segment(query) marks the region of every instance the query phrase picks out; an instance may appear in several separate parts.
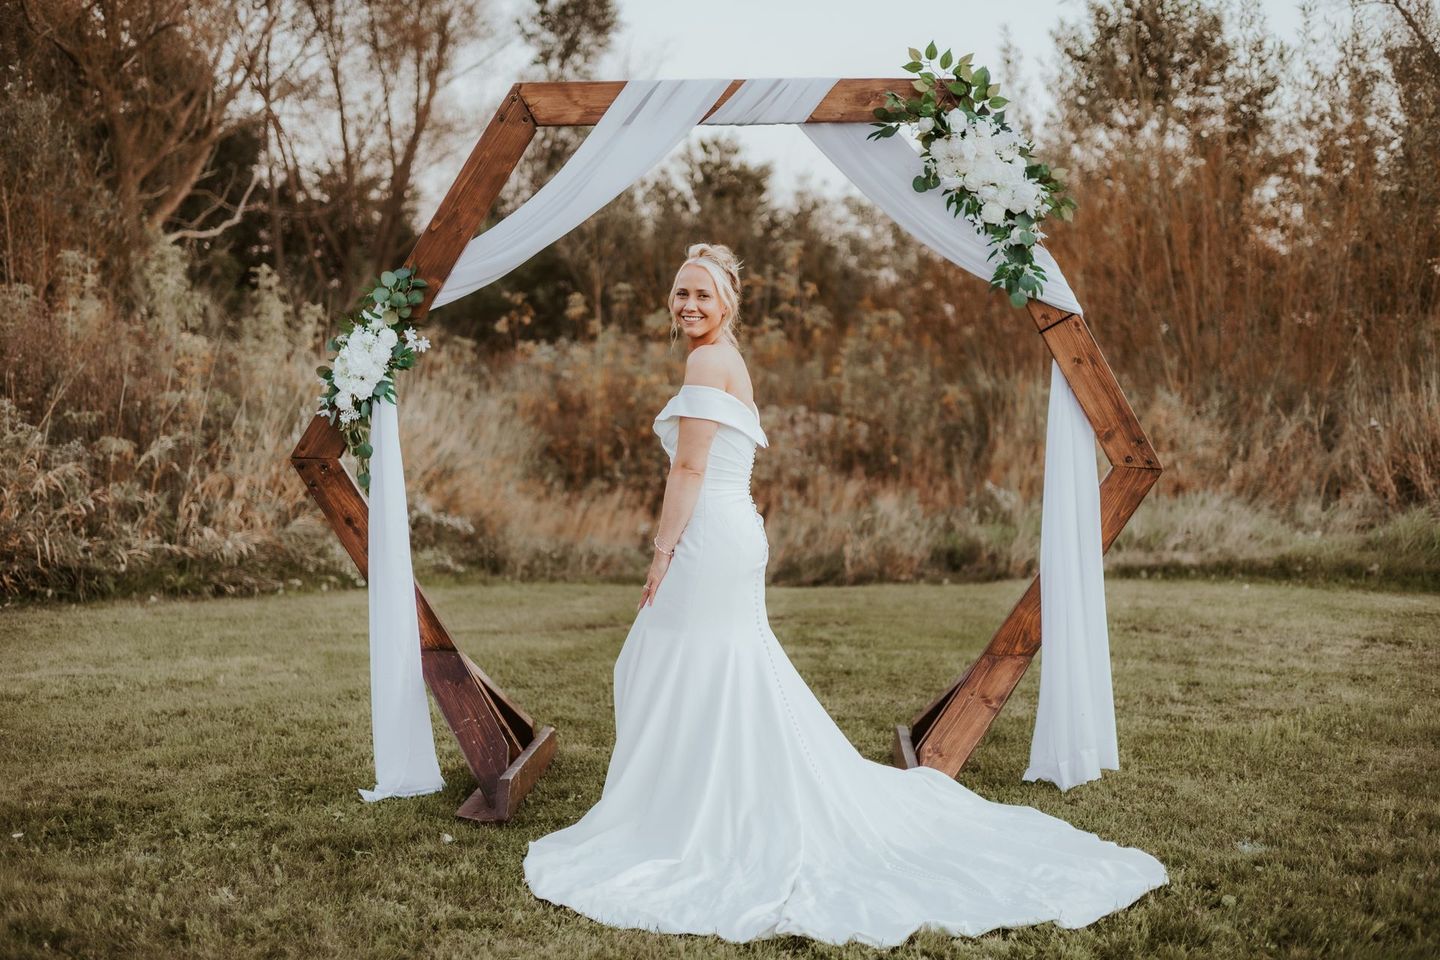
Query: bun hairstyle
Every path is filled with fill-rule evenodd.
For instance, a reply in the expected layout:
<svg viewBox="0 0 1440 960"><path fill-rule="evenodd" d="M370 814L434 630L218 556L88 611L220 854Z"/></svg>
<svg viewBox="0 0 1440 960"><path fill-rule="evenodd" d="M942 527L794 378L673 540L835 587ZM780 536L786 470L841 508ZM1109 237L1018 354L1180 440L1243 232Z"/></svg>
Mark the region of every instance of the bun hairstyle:
<svg viewBox="0 0 1440 960"><path fill-rule="evenodd" d="M740 305L741 283L739 275L741 263L728 246L717 244L695 243L686 250L686 259L677 270L667 304L673 304L680 269L689 264L696 264L706 269L714 281L717 295L725 312L720 334L738 348L737 329L740 317ZM679 334L680 328L672 307L671 316L672 340Z"/></svg>

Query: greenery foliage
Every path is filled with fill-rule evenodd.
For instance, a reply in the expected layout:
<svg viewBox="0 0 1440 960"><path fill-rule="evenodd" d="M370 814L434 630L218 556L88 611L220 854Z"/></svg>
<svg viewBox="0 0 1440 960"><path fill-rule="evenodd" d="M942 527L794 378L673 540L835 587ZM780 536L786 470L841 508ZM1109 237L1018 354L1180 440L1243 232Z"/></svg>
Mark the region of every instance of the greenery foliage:
<svg viewBox="0 0 1440 960"><path fill-rule="evenodd" d="M907 97L891 91L886 93L886 105L874 110L877 121L870 139L891 138L904 124L914 130L921 144L925 170L911 184L918 193L942 187L947 208L985 235L991 247L991 259L1000 257L991 278L992 285L1004 291L1016 308L1041 294L1046 274L1035 261L1033 248L1044 235L1040 227L1050 214L1070 221L1077 203L1064 192L1063 173L1034 157L1032 144L1018 135L1006 120L1006 100L986 67L975 67L972 53L956 58L949 48L940 54L932 40L923 51L911 47L904 69L918 75L912 83L917 96Z"/></svg>
<svg viewBox="0 0 1440 960"><path fill-rule="evenodd" d="M359 465L356 481L368 492L370 478L369 461L374 452L370 440L372 407L378 402L396 403L395 376L400 371L413 368L419 354L429 347L428 339L419 337L410 317L423 300L427 283L407 267L382 272L355 312L343 320L341 333L327 341L326 349L338 353L331 365L321 365L316 371L324 387L318 412L340 428L348 449Z"/></svg>

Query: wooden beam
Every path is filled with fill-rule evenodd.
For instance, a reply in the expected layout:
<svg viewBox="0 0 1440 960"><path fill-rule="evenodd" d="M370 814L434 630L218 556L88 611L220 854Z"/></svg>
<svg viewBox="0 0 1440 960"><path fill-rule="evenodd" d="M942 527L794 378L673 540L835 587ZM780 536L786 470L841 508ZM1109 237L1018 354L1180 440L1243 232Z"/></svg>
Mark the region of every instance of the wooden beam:
<svg viewBox="0 0 1440 960"><path fill-rule="evenodd" d="M1037 327L1095 431L1098 441L1112 465L1163 469L1158 456L1082 317L1036 301L1030 301L1029 311Z"/></svg>
<svg viewBox="0 0 1440 960"><path fill-rule="evenodd" d="M1100 486L1102 550L1107 551L1163 470L1159 458L1082 317L1046 304L1031 300L1028 312L1093 428L1100 445L1112 465ZM1041 585L1038 575L1028 586L975 663L916 715L909 730L898 728L893 751L899 763L918 762L956 776L1016 687L1041 644Z"/></svg>
<svg viewBox="0 0 1440 960"><path fill-rule="evenodd" d="M978 660L914 718L909 733L917 761L956 776L1010 696L1041 645L1041 582L1036 576L990 640ZM1102 549L1107 551L1160 475L1161 470L1113 466L1100 484Z"/></svg>
<svg viewBox="0 0 1440 960"><path fill-rule="evenodd" d="M478 231L535 134L536 123L521 93L521 84L515 84L510 89L421 236L406 262L428 285L425 298L412 315L417 321L426 314L465 247Z"/></svg>
<svg viewBox="0 0 1440 960"><path fill-rule="evenodd" d="M423 675L477 782L477 788L456 815L487 822L507 820L552 759L557 741L553 727L536 730L533 720L476 665L456 649L452 636L417 583L415 587ZM406 262L430 283L413 318L423 317L465 246L482 223L535 133L535 125L516 85L510 90ZM368 577L368 503L340 459L346 449L342 433L324 417L312 419L290 460L363 577Z"/></svg>
<svg viewBox="0 0 1440 960"><path fill-rule="evenodd" d="M623 88L626 81L591 81L587 82L539 82L518 84L521 98L527 103L536 126L586 126L596 124ZM874 122L873 109L884 105L884 92L892 90L900 94L911 90L913 78L840 79L805 121L811 123ZM743 81L734 80L712 110L716 109L737 90Z"/></svg>

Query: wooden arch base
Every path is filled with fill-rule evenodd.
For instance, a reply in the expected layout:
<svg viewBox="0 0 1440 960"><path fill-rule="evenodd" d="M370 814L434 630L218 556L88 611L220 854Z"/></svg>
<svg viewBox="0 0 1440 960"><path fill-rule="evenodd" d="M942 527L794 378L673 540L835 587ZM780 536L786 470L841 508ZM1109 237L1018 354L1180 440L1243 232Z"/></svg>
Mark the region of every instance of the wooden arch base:
<svg viewBox="0 0 1440 960"><path fill-rule="evenodd" d="M1111 466L1100 485L1102 549L1107 551L1161 473L1162 465L1082 317L1032 300L1028 312L1077 398ZM956 776L1017 685L1041 644L1040 581L1036 576L974 664L916 716L909 727L898 725L893 747L894 763L906 768L922 764Z"/></svg>
<svg viewBox="0 0 1440 960"><path fill-rule="evenodd" d="M459 816L481 821L506 821L548 765L557 745L553 727L539 727L459 650L417 584L424 675L480 786L458 811ZM623 81L527 83L512 85L405 264L430 283L415 318L425 315L466 245L479 230L539 126L594 126L625 85ZM924 764L956 775L1012 692L1040 645L1039 582L1034 580L974 665L916 716L909 728L898 727L893 755L898 766ZM1101 486L1103 543L1107 550L1161 472L1160 462L1081 317L1032 301L1029 312L1078 399L1112 466ZM290 459L363 575L367 569L367 505L341 462L343 437L325 419L314 419ZM910 78L839 80L806 121L810 123L870 123L889 89L907 89ZM711 113L739 89L742 80L733 80Z"/></svg>
<svg viewBox="0 0 1440 960"><path fill-rule="evenodd" d="M485 822L507 821L553 758L557 742L553 726L536 727L530 716L508 697L477 665L456 648L449 633L417 583L416 592L423 675L479 786L457 811L459 817ZM291 462L363 576L368 576L368 503L339 459L345 450L343 436L326 418L314 418L292 455Z"/></svg>

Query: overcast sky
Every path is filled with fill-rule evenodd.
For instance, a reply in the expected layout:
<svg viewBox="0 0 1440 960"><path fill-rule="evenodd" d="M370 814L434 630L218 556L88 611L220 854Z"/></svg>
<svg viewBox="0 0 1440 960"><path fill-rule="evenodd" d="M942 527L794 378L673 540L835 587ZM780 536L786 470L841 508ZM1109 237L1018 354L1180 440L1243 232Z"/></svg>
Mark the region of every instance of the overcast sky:
<svg viewBox="0 0 1440 960"><path fill-rule="evenodd" d="M1053 30L1063 22L1077 20L1085 7L1079 0L1006 0L999 2L956 0L928 4L875 0L723 0L713 3L678 3L673 0L618 0L622 22L614 47L597 73L600 79L711 77L747 78L789 76L898 77L909 46L922 46L931 39L959 54L973 51L977 63L988 65L1008 95L1043 111L1046 78L1053 74ZM783 196L806 179L817 188L837 191L851 188L799 131L787 127L731 128L750 155L775 166L774 190ZM525 52L517 47L494 59L466 90L463 97L477 108L477 132L487 122L502 92L525 72ZM1301 23L1298 0L1258 0L1271 31L1289 42L1297 38ZM425 183L427 216L465 158L463 152L451 158L453 170L435 171L437 183ZM1022 74L1017 80L998 71L1006 36L1020 52ZM523 0L502 0L497 9L519 10ZM925 23L918 32L911 21Z"/></svg>

